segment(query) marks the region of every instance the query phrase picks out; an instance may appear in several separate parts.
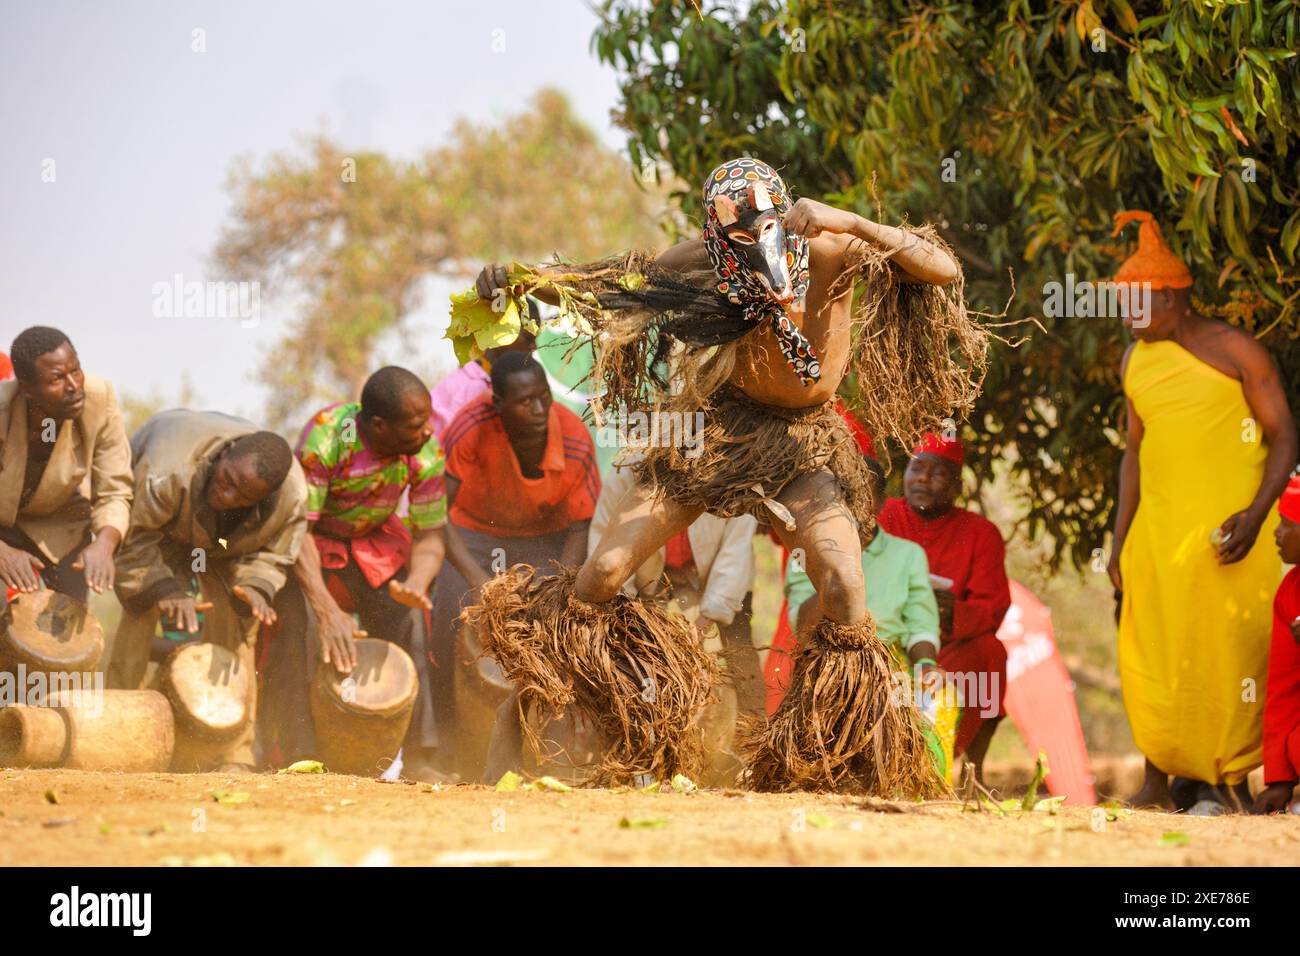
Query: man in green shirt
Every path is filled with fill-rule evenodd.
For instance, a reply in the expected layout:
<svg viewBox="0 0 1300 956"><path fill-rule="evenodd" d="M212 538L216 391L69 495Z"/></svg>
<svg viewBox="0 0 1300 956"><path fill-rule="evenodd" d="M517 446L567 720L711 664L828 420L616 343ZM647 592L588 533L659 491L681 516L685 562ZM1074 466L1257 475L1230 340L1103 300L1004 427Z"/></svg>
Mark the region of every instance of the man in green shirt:
<svg viewBox="0 0 1300 956"><path fill-rule="evenodd" d="M927 683L928 672L938 670L939 626L938 609L929 577L928 564L924 550L916 543L891 535L877 527L863 536L862 566L866 585L866 603L880 638L895 648L914 670L919 666L923 682ZM813 585L796 554L792 553L787 571L785 587L790 625L796 635L803 634L823 616ZM872 493L876 501L884 500L883 472L878 462L870 456L864 456L872 477Z"/></svg>

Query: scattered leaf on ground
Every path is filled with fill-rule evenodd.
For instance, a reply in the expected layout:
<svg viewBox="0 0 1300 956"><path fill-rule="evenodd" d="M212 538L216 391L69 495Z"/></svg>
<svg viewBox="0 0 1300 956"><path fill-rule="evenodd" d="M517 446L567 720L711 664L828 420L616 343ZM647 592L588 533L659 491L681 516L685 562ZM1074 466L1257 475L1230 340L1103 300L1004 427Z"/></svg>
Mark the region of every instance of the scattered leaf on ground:
<svg viewBox="0 0 1300 956"><path fill-rule="evenodd" d="M1159 842L1161 846L1179 847L1189 845L1191 841L1189 837L1186 833L1178 831L1170 831L1162 834Z"/></svg>
<svg viewBox="0 0 1300 956"><path fill-rule="evenodd" d="M834 821L829 817L823 814L814 812L805 814L805 822L809 825L817 829L829 829L835 826Z"/></svg>
<svg viewBox="0 0 1300 956"><path fill-rule="evenodd" d="M518 790L522 782L522 776L511 771L506 771L497 782L494 789L499 792L513 791Z"/></svg>
<svg viewBox="0 0 1300 956"><path fill-rule="evenodd" d="M242 804L248 802L251 796L249 792L235 791L214 791L212 795L215 802L224 805L233 805Z"/></svg>
<svg viewBox="0 0 1300 956"><path fill-rule="evenodd" d="M671 784L674 791L679 792L692 792L698 789L696 784L688 777L679 773L672 778Z"/></svg>
<svg viewBox="0 0 1300 956"><path fill-rule="evenodd" d="M315 774L322 774L328 772L326 767L320 761L312 760L300 760L278 771L279 774L296 774L300 773Z"/></svg>
<svg viewBox="0 0 1300 956"><path fill-rule="evenodd" d="M543 776L529 784L529 789L540 791L567 792L572 792L573 788L550 776Z"/></svg>
<svg viewBox="0 0 1300 956"><path fill-rule="evenodd" d="M44 793L44 798L47 803L56 805L60 803L57 793L52 789L47 789Z"/></svg>
<svg viewBox="0 0 1300 956"><path fill-rule="evenodd" d="M1034 812L1046 812L1055 815L1065 800L1065 794L1044 799L1037 801L1033 808Z"/></svg>
<svg viewBox="0 0 1300 956"><path fill-rule="evenodd" d="M624 817L619 820L619 828L626 829L656 829L666 827L669 821L667 817Z"/></svg>

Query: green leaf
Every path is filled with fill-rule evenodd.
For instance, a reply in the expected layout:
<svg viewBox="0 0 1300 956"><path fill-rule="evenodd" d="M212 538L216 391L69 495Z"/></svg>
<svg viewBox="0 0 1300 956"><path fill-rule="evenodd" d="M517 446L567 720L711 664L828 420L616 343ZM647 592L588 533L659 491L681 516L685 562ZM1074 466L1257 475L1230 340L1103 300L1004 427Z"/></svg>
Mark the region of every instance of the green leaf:
<svg viewBox="0 0 1300 956"><path fill-rule="evenodd" d="M667 826L669 821L668 817L622 817L619 821L618 828L625 829L659 829Z"/></svg>
<svg viewBox="0 0 1300 956"><path fill-rule="evenodd" d="M1119 19L1120 23L1129 34L1137 33L1139 28L1137 19L1130 5L1124 0L1112 0L1111 5L1114 9Z"/></svg>
<svg viewBox="0 0 1300 956"><path fill-rule="evenodd" d="M251 797L251 793L240 791L216 791L212 793L214 801L222 805L236 805L247 803Z"/></svg>
<svg viewBox="0 0 1300 956"><path fill-rule="evenodd" d="M1159 840L1159 846L1178 847L1190 845L1190 838L1186 833L1177 831L1170 831L1162 834Z"/></svg>
<svg viewBox="0 0 1300 956"><path fill-rule="evenodd" d="M565 784L551 776L542 776L528 785L529 789L541 791L564 792L562 793L572 792L573 788Z"/></svg>
<svg viewBox="0 0 1300 956"><path fill-rule="evenodd" d="M519 789L523 778L518 774L511 771L506 771L497 782L494 789L498 792L505 792L514 791Z"/></svg>
<svg viewBox="0 0 1300 956"><path fill-rule="evenodd" d="M1280 241L1282 250L1288 261L1294 263L1297 245L1300 241L1300 210L1290 216L1282 230Z"/></svg>
<svg viewBox="0 0 1300 956"><path fill-rule="evenodd" d="M320 761L312 760L300 760L278 771L279 774L323 774L328 772L325 766Z"/></svg>
<svg viewBox="0 0 1300 956"><path fill-rule="evenodd" d="M1034 776L1020 805L1020 809L1026 811L1033 810L1037 799L1037 792L1045 777L1050 772L1046 752L1040 751L1036 760Z"/></svg>
<svg viewBox="0 0 1300 956"><path fill-rule="evenodd" d="M679 773L672 778L671 785L673 790L679 792L692 792L698 789L695 783L689 777Z"/></svg>
<svg viewBox="0 0 1300 956"><path fill-rule="evenodd" d="M1066 795L1060 795L1038 800L1032 808L1034 812L1047 812L1052 815L1055 815L1066 799Z"/></svg>

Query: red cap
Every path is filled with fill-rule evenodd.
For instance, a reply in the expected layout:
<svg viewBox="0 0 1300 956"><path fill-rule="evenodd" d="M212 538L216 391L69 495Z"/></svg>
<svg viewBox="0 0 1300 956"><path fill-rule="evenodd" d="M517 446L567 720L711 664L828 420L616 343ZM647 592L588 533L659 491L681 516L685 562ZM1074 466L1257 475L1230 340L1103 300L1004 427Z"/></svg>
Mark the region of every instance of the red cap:
<svg viewBox="0 0 1300 956"><path fill-rule="evenodd" d="M933 454L948 460L960 467L964 462L964 447L959 439L947 439L934 433L927 433L922 440L912 451L913 457L926 453Z"/></svg>
<svg viewBox="0 0 1300 956"><path fill-rule="evenodd" d="M1281 517L1300 524L1300 475L1293 475L1290 479L1279 500L1278 511Z"/></svg>
<svg viewBox="0 0 1300 956"><path fill-rule="evenodd" d="M13 376L13 367L11 362L7 355L0 351L0 381L6 380Z"/></svg>

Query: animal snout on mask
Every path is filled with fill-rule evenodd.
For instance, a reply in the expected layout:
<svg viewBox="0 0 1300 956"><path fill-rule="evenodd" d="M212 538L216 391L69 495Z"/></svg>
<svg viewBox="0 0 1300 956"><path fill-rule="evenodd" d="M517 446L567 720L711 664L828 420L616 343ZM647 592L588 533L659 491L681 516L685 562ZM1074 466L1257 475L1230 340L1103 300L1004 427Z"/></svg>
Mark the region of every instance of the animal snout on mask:
<svg viewBox="0 0 1300 956"><path fill-rule="evenodd" d="M746 190L746 205L742 206L731 196L723 193L714 198L714 207L722 230L736 256L745 268L761 282L776 301L785 304L795 299L788 268L786 234L780 214L773 206L770 196L760 184Z"/></svg>

